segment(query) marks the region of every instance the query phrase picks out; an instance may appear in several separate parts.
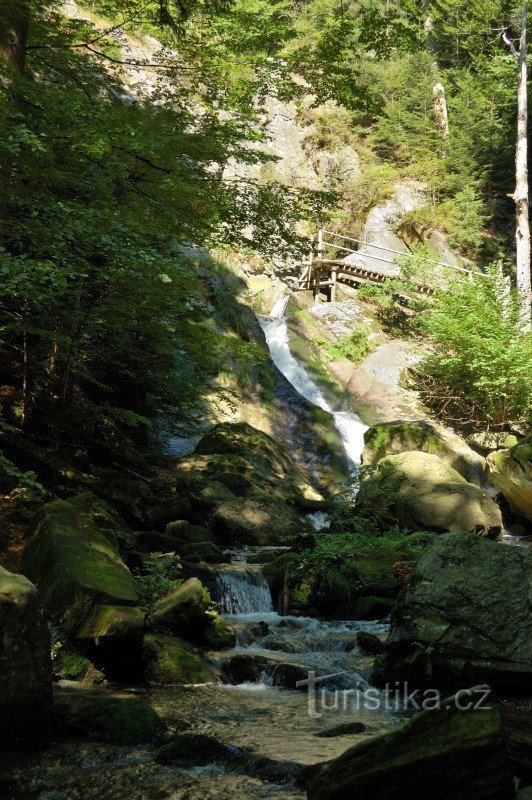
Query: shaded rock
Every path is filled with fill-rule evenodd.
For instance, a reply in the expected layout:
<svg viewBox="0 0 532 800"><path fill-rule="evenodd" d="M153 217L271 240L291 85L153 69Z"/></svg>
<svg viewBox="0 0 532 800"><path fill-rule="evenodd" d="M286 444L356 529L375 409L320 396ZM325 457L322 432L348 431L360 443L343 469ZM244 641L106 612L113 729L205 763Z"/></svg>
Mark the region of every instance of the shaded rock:
<svg viewBox="0 0 532 800"><path fill-rule="evenodd" d="M352 797L362 797L368 800L385 800L402 797L437 800L511 800L515 792L506 754L500 717L494 709L478 711L459 711L451 699L448 709L422 711L398 729L352 747L338 758L328 762L305 768L301 774L301 780L306 788L309 800L345 800Z"/></svg>
<svg viewBox="0 0 532 800"><path fill-rule="evenodd" d="M145 637L144 654L145 677L150 683L166 685L207 683L212 681L212 671L202 656L192 645L177 637L162 635L149 635Z"/></svg>
<svg viewBox="0 0 532 800"><path fill-rule="evenodd" d="M468 482L482 487L487 485L484 472L485 461L478 453L471 449L461 437L439 425L421 420L419 421L401 421L380 423L369 428L364 435L365 446L362 456L362 464L375 466L381 459L385 457L413 451L429 453L437 456L447 465L456 471Z"/></svg>
<svg viewBox="0 0 532 800"><path fill-rule="evenodd" d="M141 668L145 614L137 607L131 607L96 604L71 636L77 644L97 665L104 667L109 676L118 679L124 679L139 676Z"/></svg>
<svg viewBox="0 0 532 800"><path fill-rule="evenodd" d="M0 567L0 626L2 633L0 644L0 748L40 745L48 740L51 732L52 698L52 669L50 651L50 636L43 607L35 586L26 578L21 575L14 575Z"/></svg>
<svg viewBox="0 0 532 800"><path fill-rule="evenodd" d="M308 522L300 518L297 512L278 498L264 496L254 497L238 498L230 502L225 503L218 507L213 518L212 529L222 542L255 545L268 545L282 543L293 539L300 535L312 532Z"/></svg>
<svg viewBox="0 0 532 800"><path fill-rule="evenodd" d="M143 527L146 521L146 509L155 502L155 497L149 485L142 479L124 475L123 471L106 468L94 468L92 474L82 481L89 488L100 498L108 502L132 527Z"/></svg>
<svg viewBox="0 0 532 800"><path fill-rule="evenodd" d="M197 631L198 627L203 628L207 622L205 613L209 606L210 600L208 592L197 578L190 578L171 590L157 601L153 610L153 620L156 624L161 625L178 634L185 634Z"/></svg>
<svg viewBox="0 0 532 800"><path fill-rule="evenodd" d="M54 678L63 680L74 681L82 681L91 677L97 672L91 662L87 657L71 648L70 646L60 643L60 646L55 648L52 661L53 673Z"/></svg>
<svg viewBox="0 0 532 800"><path fill-rule="evenodd" d="M61 625L66 633L74 633L95 604L137 606L138 599L133 579L120 556L115 536L110 530L101 531L92 511L87 509L84 495L79 495L67 501L57 499L45 505L36 522L33 534L26 546L23 557L22 570L37 585L50 616Z"/></svg>
<svg viewBox="0 0 532 800"><path fill-rule="evenodd" d="M178 552L183 560L194 563L221 564L230 562L230 558L226 556L221 548L210 542L200 542L196 544L186 544L179 547Z"/></svg>
<svg viewBox="0 0 532 800"><path fill-rule="evenodd" d="M168 524L177 520L185 520L190 518L192 514L192 508L188 496L176 495L166 500L165 502L150 508L146 512L146 516L152 528L157 531L164 532Z"/></svg>
<svg viewBox="0 0 532 800"><path fill-rule="evenodd" d="M510 691L529 687L532 674L532 552L526 548L505 546L463 533L449 533L438 537L413 569L399 596L386 646L383 672L391 680L408 680L412 685L435 686L459 686L481 680Z"/></svg>
<svg viewBox="0 0 532 800"><path fill-rule="evenodd" d="M137 744L157 741L165 732L166 726L153 708L146 701L135 697L114 695L95 688L91 689L63 681L54 695L54 727L57 732L83 735L105 742L116 744Z"/></svg>
<svg viewBox="0 0 532 800"><path fill-rule="evenodd" d="M532 433L510 449L497 451L489 455L486 462L488 476L493 483L503 494L513 511L528 521L532 523Z"/></svg>
<svg viewBox="0 0 532 800"><path fill-rule="evenodd" d="M213 762L229 760L235 756L237 749L223 744L213 737L198 733L183 733L175 736L157 751L155 758L159 763L168 764L180 761L191 762L198 765L206 765Z"/></svg>
<svg viewBox="0 0 532 800"><path fill-rule="evenodd" d="M497 539L502 530L502 518L500 509L494 501L485 491L469 483L458 473L435 455L421 452L405 452L381 460L373 477L361 485L360 502L364 502L365 493L375 486L380 487L386 495L389 512L398 522L414 530L426 528L441 531L466 531Z"/></svg>
<svg viewBox="0 0 532 800"><path fill-rule="evenodd" d="M519 791L516 796L516 800L532 800L532 786L529 786Z"/></svg>
<svg viewBox="0 0 532 800"><path fill-rule="evenodd" d="M393 599L370 595L357 598L351 602L342 603L335 611L334 616L337 619L376 620L386 618L391 612L395 604Z"/></svg>
<svg viewBox="0 0 532 800"><path fill-rule="evenodd" d="M172 537L180 544L190 544L202 542L215 542L215 538L213 534L208 528L199 525L193 524L185 520L177 520L168 524L165 531L166 535Z"/></svg>
<svg viewBox="0 0 532 800"><path fill-rule="evenodd" d="M362 733L365 731L366 727L363 722L355 721L354 722L344 723L331 728L326 729L316 734L317 737L324 738L333 738L346 735L354 735Z"/></svg>
<svg viewBox="0 0 532 800"><path fill-rule="evenodd" d="M136 547L144 553L174 553L177 551L178 543L174 537L157 531L142 531L137 534L136 543Z"/></svg>
<svg viewBox="0 0 532 800"><path fill-rule="evenodd" d="M378 655L385 651L385 646L379 637L374 634L364 631L358 631L356 635L356 641L360 648L365 652L371 655Z"/></svg>

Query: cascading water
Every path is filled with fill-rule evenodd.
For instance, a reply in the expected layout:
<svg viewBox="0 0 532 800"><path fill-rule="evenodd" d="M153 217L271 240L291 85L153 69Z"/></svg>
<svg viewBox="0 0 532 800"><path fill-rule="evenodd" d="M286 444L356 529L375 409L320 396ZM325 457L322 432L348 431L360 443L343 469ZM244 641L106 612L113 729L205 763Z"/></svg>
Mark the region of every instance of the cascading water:
<svg viewBox="0 0 532 800"><path fill-rule="evenodd" d="M352 466L352 471L356 472L359 466L364 443L364 433L368 428L356 414L348 412L336 412L331 408L319 386L306 369L292 354L289 347L289 333L285 312L289 297L287 295L279 299L274 305L268 317L263 319L261 323L273 362L292 385L303 397L313 404L332 414L335 426L340 434L345 451Z"/></svg>
<svg viewBox="0 0 532 800"><path fill-rule="evenodd" d="M216 579L216 589L217 599L221 610L224 614L235 615L244 615L258 613L268 613L273 612L273 604L268 584L260 568L253 568L247 565L238 565L234 564L220 571Z"/></svg>

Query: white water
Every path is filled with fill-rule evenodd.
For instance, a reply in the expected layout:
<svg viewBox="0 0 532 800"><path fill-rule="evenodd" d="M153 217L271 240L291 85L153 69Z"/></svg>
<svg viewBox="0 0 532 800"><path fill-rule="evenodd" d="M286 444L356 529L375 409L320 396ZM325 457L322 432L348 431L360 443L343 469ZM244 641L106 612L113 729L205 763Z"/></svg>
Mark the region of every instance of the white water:
<svg viewBox="0 0 532 800"><path fill-rule="evenodd" d="M274 363L296 390L300 394L313 404L332 414L335 426L339 433L346 453L355 473L358 469L364 444L364 433L368 428L355 413L333 411L319 386L303 365L297 361L290 351L288 327L285 312L289 297L285 296L279 299L274 305L269 316L260 322Z"/></svg>
<svg viewBox="0 0 532 800"><path fill-rule="evenodd" d="M242 614L246 615L261 612L267 614L273 612L273 605L269 586L260 567L256 568L245 566L239 567L235 564L221 570L216 579L216 589L220 609L224 614L235 615Z"/></svg>

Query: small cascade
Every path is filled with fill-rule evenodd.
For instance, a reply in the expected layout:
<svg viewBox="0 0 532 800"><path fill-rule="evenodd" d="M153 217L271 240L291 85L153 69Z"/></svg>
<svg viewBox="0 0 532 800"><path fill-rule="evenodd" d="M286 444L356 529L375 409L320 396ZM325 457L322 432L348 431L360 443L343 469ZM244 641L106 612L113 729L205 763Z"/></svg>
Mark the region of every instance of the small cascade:
<svg viewBox="0 0 532 800"><path fill-rule="evenodd" d="M328 403L321 389L306 369L304 365L298 362L291 352L289 346L289 333L285 312L289 297L285 295L276 302L267 318L263 319L261 323L273 362L297 391L301 395L314 405L332 414L334 422L342 440L345 451L355 473L358 469L364 444L364 433L368 428L356 414L348 412L335 412Z"/></svg>
<svg viewBox="0 0 532 800"><path fill-rule="evenodd" d="M242 615L258 613L273 613L273 604L268 584L260 568L254 570L251 566L234 564L222 570L217 575L215 588L216 598L222 613L230 615Z"/></svg>

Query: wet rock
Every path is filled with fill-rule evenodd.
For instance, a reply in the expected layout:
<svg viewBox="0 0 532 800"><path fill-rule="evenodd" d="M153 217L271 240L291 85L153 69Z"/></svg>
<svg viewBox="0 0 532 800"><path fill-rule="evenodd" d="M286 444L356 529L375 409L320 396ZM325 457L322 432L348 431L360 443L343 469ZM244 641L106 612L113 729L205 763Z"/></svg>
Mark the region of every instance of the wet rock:
<svg viewBox="0 0 532 800"><path fill-rule="evenodd" d="M342 800L353 797L362 797L373 800L406 797L410 800L432 798L451 800L512 800L515 791L506 753L501 722L497 710L459 711L451 698L447 709L422 711L396 730L354 746L339 757L323 764L305 768L300 776L310 800Z"/></svg>
<svg viewBox="0 0 532 800"><path fill-rule="evenodd" d="M532 433L510 449L497 451L489 455L486 462L488 475L493 484L501 491L512 509L516 513L523 519L532 522Z"/></svg>
<svg viewBox="0 0 532 800"><path fill-rule="evenodd" d="M145 637L144 650L144 656L145 676L149 683L165 685L188 684L199 684L211 682L213 673L203 657L192 645L177 637L171 636L150 634Z"/></svg>
<svg viewBox="0 0 532 800"><path fill-rule="evenodd" d="M384 619L388 617L394 607L395 603L393 599L371 595L360 597L351 602L345 603L338 606L334 614L335 619L374 620Z"/></svg>
<svg viewBox="0 0 532 800"><path fill-rule="evenodd" d="M478 453L471 449L461 437L439 425L421 420L419 421L400 421L380 423L369 428L364 435L365 446L362 456L362 465L367 466L374 466L384 457L411 451L423 452L435 455L457 472L467 481L478 486L485 487L487 483L484 472L485 461Z"/></svg>
<svg viewBox="0 0 532 800"><path fill-rule="evenodd" d="M175 736L166 744L159 749L155 757L159 763L170 764L182 761L199 765L206 765L214 762L231 760L238 752L237 748L225 745L213 737L198 733L183 733Z"/></svg>
<svg viewBox="0 0 532 800"><path fill-rule="evenodd" d="M391 680L407 680L413 685L458 687L470 682L487 681L493 686L515 691L529 687L532 674L532 552L528 548L510 547L462 533L449 533L438 537L413 569L401 592L394 612L382 671Z"/></svg>
<svg viewBox="0 0 532 800"><path fill-rule="evenodd" d="M285 661L272 657L264 656L260 654L247 653L235 655L222 662L222 670L233 684L238 684L246 682L260 682L261 678L266 677L273 685L291 689L300 688L304 691L306 687L298 687L296 683L308 680L308 667L293 661Z"/></svg>
<svg viewBox="0 0 532 800"><path fill-rule="evenodd" d="M436 455L420 452L405 452L400 454L387 457L378 462L376 474L367 482L362 484L360 492L360 502L364 502L365 493L373 487L380 487L387 496L390 514L400 523L414 530L463 531L475 533L496 539L502 532L502 518L500 509L489 495L481 489L469 483L457 472L446 464Z"/></svg>
<svg viewBox="0 0 532 800"><path fill-rule="evenodd" d="M514 435L507 432L485 431L474 433L467 437L467 442L470 447L486 457L492 451L506 448L510 448L517 444L517 439Z"/></svg>
<svg viewBox="0 0 532 800"><path fill-rule="evenodd" d="M316 734L317 737L324 738L334 738L340 736L361 734L365 731L366 727L363 722L355 721L352 722L341 724L334 727L323 730Z"/></svg>
<svg viewBox="0 0 532 800"><path fill-rule="evenodd" d="M168 499L164 502L147 510L146 516L150 524L153 529L161 532L165 532L167 525L172 522L178 520L185 520L190 518L192 514L192 508L188 497L184 495L176 495Z"/></svg>
<svg viewBox="0 0 532 800"><path fill-rule="evenodd" d="M2 633L0 648L0 748L40 745L48 740L51 730L52 698L52 669L50 653L50 636L43 607L35 586L26 578L21 575L14 575L0 567L0 626Z"/></svg>
<svg viewBox="0 0 532 800"><path fill-rule="evenodd" d="M26 546L23 557L22 570L37 585L46 608L53 620L59 623L67 634L75 633L95 604L119 606L137 606L138 598L133 579L119 554L118 547L113 531L100 528L99 517L95 517L93 509L88 509L84 495L79 495L67 501L56 500L46 504L36 522L33 534Z"/></svg>
<svg viewBox="0 0 532 800"><path fill-rule="evenodd" d="M155 624L162 626L177 634L184 635L190 634L204 628L207 621L205 615L210 603L210 596L198 578L191 578L171 590L157 601L154 607L152 617Z"/></svg>
<svg viewBox="0 0 532 800"><path fill-rule="evenodd" d="M94 688L82 688L77 684L62 682L54 697L54 727L56 732L83 735L105 742L117 744L137 744L157 741L165 732L165 725L153 708L145 701L139 698L128 696L119 696Z"/></svg>
<svg viewBox="0 0 532 800"><path fill-rule="evenodd" d="M356 635L356 641L360 648L365 652L371 655L378 655L384 652L385 646L382 640L374 634L364 631L358 631Z"/></svg>
<svg viewBox="0 0 532 800"><path fill-rule="evenodd" d="M241 498L223 504L216 509L212 524L213 530L222 542L255 545L270 545L282 543L311 532L310 524L298 515L295 510L278 498L265 496Z"/></svg>
<svg viewBox="0 0 532 800"><path fill-rule="evenodd" d="M117 679L127 679L139 676L141 668L145 614L137 607L128 607L96 604L71 636L79 648L86 652L90 659L100 666L104 667L108 676Z"/></svg>

